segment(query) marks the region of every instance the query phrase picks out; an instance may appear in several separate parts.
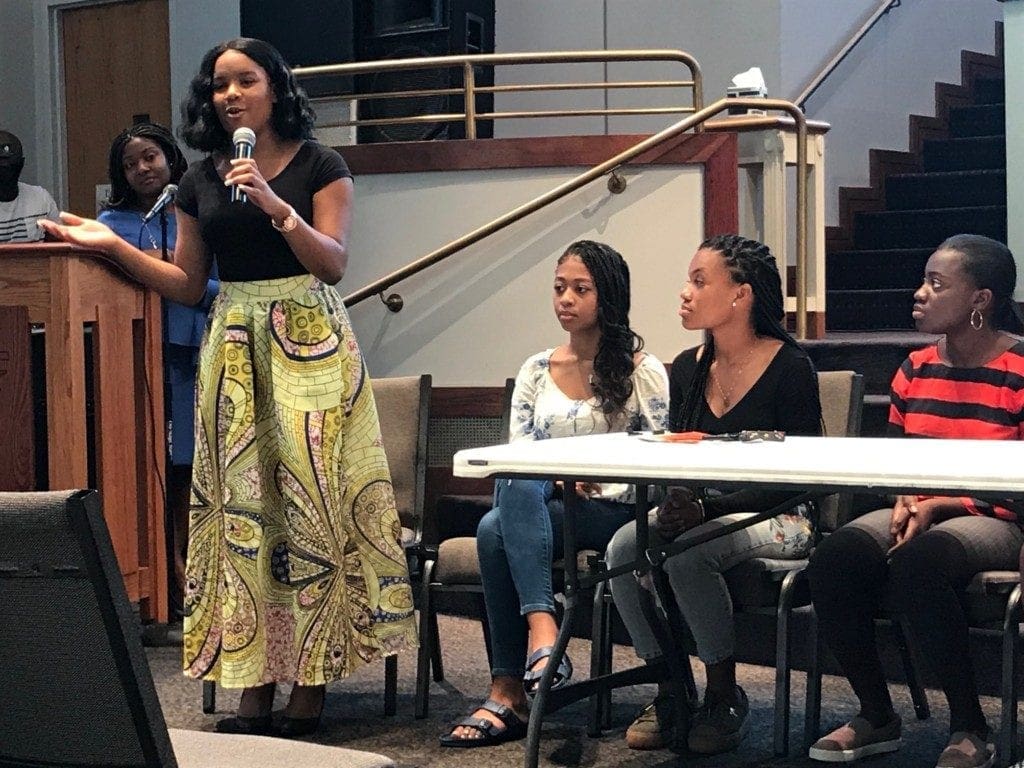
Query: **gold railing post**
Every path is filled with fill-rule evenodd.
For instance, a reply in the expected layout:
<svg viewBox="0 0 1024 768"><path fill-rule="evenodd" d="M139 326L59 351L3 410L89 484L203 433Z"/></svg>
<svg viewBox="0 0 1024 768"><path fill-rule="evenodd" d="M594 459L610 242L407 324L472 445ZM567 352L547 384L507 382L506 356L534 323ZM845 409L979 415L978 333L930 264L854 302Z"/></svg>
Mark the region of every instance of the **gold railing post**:
<svg viewBox="0 0 1024 768"><path fill-rule="evenodd" d="M476 126L475 79L475 74L473 66L470 62L465 62L463 65L465 129L466 139L476 139L477 135Z"/></svg>

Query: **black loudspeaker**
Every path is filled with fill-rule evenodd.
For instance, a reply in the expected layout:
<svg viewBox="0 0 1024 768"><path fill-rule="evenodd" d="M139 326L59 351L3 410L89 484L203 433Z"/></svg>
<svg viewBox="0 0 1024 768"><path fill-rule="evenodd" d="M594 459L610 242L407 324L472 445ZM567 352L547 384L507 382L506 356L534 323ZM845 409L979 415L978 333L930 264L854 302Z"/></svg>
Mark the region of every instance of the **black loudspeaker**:
<svg viewBox="0 0 1024 768"><path fill-rule="evenodd" d="M176 768L177 764L130 605L95 491L61 491L41 493L0 493L0 661L4 682L0 689L0 768L24 768L31 766L150 768Z"/></svg>
<svg viewBox="0 0 1024 768"><path fill-rule="evenodd" d="M261 39L274 45L292 67L299 67L347 63L355 60L353 0L240 0L240 29L243 36ZM300 84L310 96L325 96L351 92L354 88L351 76L321 76L313 78L303 78Z"/></svg>
<svg viewBox="0 0 1024 768"><path fill-rule="evenodd" d="M356 57L360 61L494 52L495 0L357 0L356 14L357 44ZM356 76L356 89L360 94L429 89L463 88L463 71L457 67L449 69L412 70ZM426 114L463 112L463 96L459 95L360 100L359 119L378 119ZM358 143L466 138L465 124L458 121L359 127ZM474 71L476 86L492 86L494 81L493 67L476 67ZM494 101L492 93L476 96L476 112L492 112ZM477 125L477 138L493 137L493 121L479 121Z"/></svg>

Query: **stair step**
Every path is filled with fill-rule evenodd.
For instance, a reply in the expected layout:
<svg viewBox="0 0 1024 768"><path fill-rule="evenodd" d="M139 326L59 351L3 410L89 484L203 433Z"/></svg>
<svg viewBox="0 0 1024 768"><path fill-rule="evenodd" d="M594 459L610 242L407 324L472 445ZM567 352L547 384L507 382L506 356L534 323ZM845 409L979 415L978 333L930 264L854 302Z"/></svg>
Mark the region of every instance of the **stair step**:
<svg viewBox="0 0 1024 768"><path fill-rule="evenodd" d="M973 102L976 104L1005 104L1005 82L1004 78L977 78L974 82L972 93Z"/></svg>
<svg viewBox="0 0 1024 768"><path fill-rule="evenodd" d="M891 175L885 179L885 199L887 210L899 210L1000 205L1006 205L1006 169L986 169L982 170Z"/></svg>
<svg viewBox="0 0 1024 768"><path fill-rule="evenodd" d="M1006 135L998 135L940 140L925 140L923 148L923 171L930 172L987 169L1001 168L1005 170L1006 164Z"/></svg>
<svg viewBox="0 0 1024 768"><path fill-rule="evenodd" d="M1007 229L1007 210L1005 205L971 207L870 212L855 213L854 242L858 249L878 250L900 248L933 248L950 236L961 233L981 234L1006 243Z"/></svg>
<svg viewBox="0 0 1024 768"><path fill-rule="evenodd" d="M914 324L911 315L913 303L913 294L917 286L895 289L826 290L826 326L828 331L860 331L883 330L898 331L913 330Z"/></svg>
<svg viewBox="0 0 1024 768"><path fill-rule="evenodd" d="M1003 104L982 104L956 107L951 108L949 114L949 129L951 137L964 137L989 136L999 134L1005 134L1005 108Z"/></svg>
<svg viewBox="0 0 1024 768"><path fill-rule="evenodd" d="M830 331L823 339L802 341L801 345L807 352L817 370L853 370L865 376L865 402L881 402L880 397L887 404L891 381L899 367L911 352L934 342L935 336L915 332L872 332L836 333Z"/></svg>
<svg viewBox="0 0 1024 768"><path fill-rule="evenodd" d="M916 249L864 250L856 251L837 251L826 254L826 284L829 290L855 290L868 288L897 289L916 288L921 282L925 264L934 249Z"/></svg>

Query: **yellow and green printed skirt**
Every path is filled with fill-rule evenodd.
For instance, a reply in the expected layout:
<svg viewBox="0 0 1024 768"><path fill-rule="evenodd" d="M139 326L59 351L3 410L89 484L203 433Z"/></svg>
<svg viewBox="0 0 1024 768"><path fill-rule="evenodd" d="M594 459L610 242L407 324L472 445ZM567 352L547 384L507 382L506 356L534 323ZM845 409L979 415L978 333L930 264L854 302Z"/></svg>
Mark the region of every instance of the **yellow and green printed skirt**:
<svg viewBox="0 0 1024 768"><path fill-rule="evenodd" d="M200 354L196 404L196 438L190 518L184 622L184 669L189 677L217 680L225 687L249 687L276 681L316 685L346 676L362 665L417 645L412 596L391 483L370 383L346 312L336 290L307 275L250 282L222 282Z"/></svg>

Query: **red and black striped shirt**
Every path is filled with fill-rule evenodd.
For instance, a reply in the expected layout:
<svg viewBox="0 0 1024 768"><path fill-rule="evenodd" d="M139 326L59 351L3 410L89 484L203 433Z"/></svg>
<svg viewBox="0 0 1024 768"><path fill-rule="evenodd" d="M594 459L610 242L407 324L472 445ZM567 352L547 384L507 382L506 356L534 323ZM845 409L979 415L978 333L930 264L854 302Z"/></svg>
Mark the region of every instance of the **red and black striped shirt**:
<svg viewBox="0 0 1024 768"><path fill-rule="evenodd" d="M938 438L1007 440L1024 440L1024 342L1020 342L980 367L960 368L942 362L936 345L911 353L893 378L890 395L889 430L890 435ZM979 500L964 498L964 507L972 514L994 516L1009 520L1018 520L1019 516L1013 510Z"/></svg>

